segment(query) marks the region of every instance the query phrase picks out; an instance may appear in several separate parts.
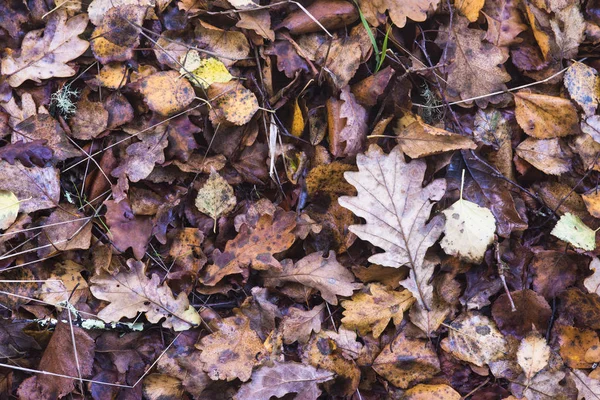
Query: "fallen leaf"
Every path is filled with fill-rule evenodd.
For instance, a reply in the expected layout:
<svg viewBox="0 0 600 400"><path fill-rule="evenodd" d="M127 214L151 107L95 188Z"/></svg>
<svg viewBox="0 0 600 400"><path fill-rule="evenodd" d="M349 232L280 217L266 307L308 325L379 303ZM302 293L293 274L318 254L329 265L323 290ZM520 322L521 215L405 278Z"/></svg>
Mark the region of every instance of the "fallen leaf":
<svg viewBox="0 0 600 400"><path fill-rule="evenodd" d="M588 261L579 255L562 251L546 250L536 250L534 252L534 256L529 265L529 267L533 274L533 289L547 299L552 299L557 297L565 289L575 284L577 277L577 266Z"/></svg>
<svg viewBox="0 0 600 400"><path fill-rule="evenodd" d="M222 123L240 126L247 124L252 118L259 108L258 101L254 93L242 86L240 82L231 82L224 83L215 82L209 87L208 94L209 98L214 99L214 105L209 114L210 120L215 127Z"/></svg>
<svg viewBox="0 0 600 400"><path fill-rule="evenodd" d="M519 365L525 373L526 380L529 381L540 371L547 366L550 356L550 348L544 338L537 332L532 332L522 339L517 352L517 360Z"/></svg>
<svg viewBox="0 0 600 400"><path fill-rule="evenodd" d="M81 151L75 148L71 143L65 132L58 121L47 114L39 113L24 120L14 127L14 132L11 139L13 143L18 141L29 142L36 140L44 140L47 147L51 149L56 159L63 161L69 158L77 157L82 155Z"/></svg>
<svg viewBox="0 0 600 400"><path fill-rule="evenodd" d="M248 318L242 315L237 315L224 319L217 323L215 332L201 339L196 348L202 351L200 359L204 364L204 370L212 380L225 380L230 381L238 379L246 383L250 378L254 367L260 364L265 349L256 332L250 329Z"/></svg>
<svg viewBox="0 0 600 400"><path fill-rule="evenodd" d="M49 280L44 283L39 291L40 298L51 304L58 304L62 302L69 302L76 305L80 299L85 298L89 295L88 285L81 272L85 270L83 266L70 260L65 260L63 263L57 264L51 274Z"/></svg>
<svg viewBox="0 0 600 400"><path fill-rule="evenodd" d="M516 312L512 311L511 305L507 294L503 294L497 298L492 307L492 315L501 332L505 335L511 335L519 339L523 339L529 333L533 330L540 332L546 332L552 313L550 306L546 300L532 290L524 289L525 290L512 291L511 296L515 304Z"/></svg>
<svg viewBox="0 0 600 400"><path fill-rule="evenodd" d="M600 79L597 70L579 62L575 62L566 70L564 77L564 84L568 91L570 96L583 110L585 115L589 117L594 115L598 106L600 91Z"/></svg>
<svg viewBox="0 0 600 400"><path fill-rule="evenodd" d="M592 275L584 279L584 285L590 293L595 293L600 295L600 259L594 257L590 263L588 268L592 271Z"/></svg>
<svg viewBox="0 0 600 400"><path fill-rule="evenodd" d="M374 26L380 25L379 16L384 14L388 11L391 19L394 24L400 28L404 27L407 22L407 18L417 22L426 21L428 10L435 10L439 4L439 0L428 0L422 1L410 0L401 2L397 2L392 0L383 0L373 1L359 0L359 5L360 9L369 23Z"/></svg>
<svg viewBox="0 0 600 400"><path fill-rule="evenodd" d="M532 93L524 91L520 91L514 94L515 104L515 113L517 121L523 130L529 135L538 139L548 139L570 135L579 133L579 118L575 107L570 100L558 97Z"/></svg>
<svg viewBox="0 0 600 400"><path fill-rule="evenodd" d="M275 29L287 28L293 35L317 32L322 31L323 27L329 30L333 30L350 25L358 19L358 13L352 3L342 0L326 0L315 2L306 7L306 10L299 9L289 14Z"/></svg>
<svg viewBox="0 0 600 400"><path fill-rule="evenodd" d="M79 100L76 105L78 111L69 120L70 125L73 137L80 140L89 140L95 138L107 129L108 125L109 113L104 107L102 103L98 101L90 101L89 97L90 91L88 90L83 91Z"/></svg>
<svg viewBox="0 0 600 400"><path fill-rule="evenodd" d="M7 82L13 87L19 86L28 79L39 83L43 79L48 79L54 77L69 77L75 75L76 70L66 63L80 56L87 50L89 43L79 37L88 24L88 15L80 14L67 20L67 12L63 9L58 9L50 15L45 28L28 32L23 39L21 51L16 58L10 52L1 59L1 72L3 76L7 76Z"/></svg>
<svg viewBox="0 0 600 400"><path fill-rule="evenodd" d="M515 153L538 169L550 175L560 175L571 170L571 159L562 148L558 138L541 140L533 138L527 138L515 149Z"/></svg>
<svg viewBox="0 0 600 400"><path fill-rule="evenodd" d="M171 289L165 284L160 285L160 279L158 275L152 273L152 278L148 279L145 274L146 267L144 263L129 258L127 264L131 270L120 272L114 276L104 272L89 279L91 284L90 289L94 297L110 303L98 313L98 317L106 322L117 322L122 318L135 318L139 313L143 312L150 323L157 323L163 319L162 326L166 328L172 328L176 331L186 330L200 324L200 317L196 310L191 306L185 294L181 292L176 298L172 293Z"/></svg>
<svg viewBox="0 0 600 400"><path fill-rule="evenodd" d="M268 10L257 10L255 11L250 11L239 13L240 20L236 24L237 27L254 31L258 35L265 39L272 41L275 41L275 34L271 27L271 17Z"/></svg>
<svg viewBox="0 0 600 400"><path fill-rule="evenodd" d="M291 307L281 323L281 327L283 335L284 344L291 344L297 341L300 343L307 343L313 331L317 333L321 330L321 326L324 316L325 302L323 304L316 306L311 310L302 311L301 309L295 307Z"/></svg>
<svg viewBox="0 0 600 400"><path fill-rule="evenodd" d="M92 228L91 218L86 218L73 204L60 204L52 213L44 223L50 227L42 229L42 234L37 244L41 247L38 251L39 257L46 257L51 254L55 254L60 251L64 251L78 249L87 249L91 246Z"/></svg>
<svg viewBox="0 0 600 400"><path fill-rule="evenodd" d="M281 264L272 256L288 249L295 242L295 236L292 232L296 225L295 213L279 210L272 216L268 214L262 215L254 228L244 225L240 228L240 232L234 239L227 242L223 253L216 249L212 256L214 263L203 270L200 281L207 286L213 286L221 280L225 275L240 273L250 265L257 270L265 270L269 269L282 270Z"/></svg>
<svg viewBox="0 0 600 400"><path fill-rule="evenodd" d="M379 97L383 94L395 72L391 67L387 67L379 71L352 85L351 88L352 93L355 97L358 103L366 107L371 107L377 104Z"/></svg>
<svg viewBox="0 0 600 400"><path fill-rule="evenodd" d="M228 67L234 64L236 61L244 59L250 55L250 47L247 38L242 32L231 30L223 30L207 23L203 21L199 21L195 28L195 42L198 47L212 52Z"/></svg>
<svg viewBox="0 0 600 400"><path fill-rule="evenodd" d="M586 355L589 349L596 349L600 347L600 339L595 331L586 329L584 330L569 326L559 325L557 331L558 343L560 347L560 355L567 366L571 368L584 369L592 368L594 363L586 360Z"/></svg>
<svg viewBox="0 0 600 400"><path fill-rule="evenodd" d="M353 295L351 300L342 301L341 305L344 309L342 323L347 329L356 330L362 335L366 335L372 331L375 338L380 337L392 318L395 326L398 327L402 321L404 312L409 309L415 299L408 290L391 290L380 284L373 283L368 286L367 292L360 292Z"/></svg>
<svg viewBox="0 0 600 400"><path fill-rule="evenodd" d="M424 400L433 399L456 400L462 399L461 395L449 386L444 384L428 385L430 384L417 384L417 385L407 390L402 397L403 400Z"/></svg>
<svg viewBox="0 0 600 400"><path fill-rule="evenodd" d="M164 72L158 72L143 79L139 84L139 89L150 109L162 115L167 116L183 111L192 103L195 98L194 90L188 80L180 78L179 74L175 71L168 71Z"/></svg>
<svg viewBox="0 0 600 400"><path fill-rule="evenodd" d="M330 151L336 157L342 157L355 155L362 150L363 144L366 138L367 128L367 112L361 105L357 103L355 97L350 91L348 85L342 89L339 100L332 98L327 101L329 135Z"/></svg>
<svg viewBox="0 0 600 400"><path fill-rule="evenodd" d="M485 0L459 0L455 2L455 6L460 13L466 17L470 22L476 22L479 16L479 13L484 5Z"/></svg>
<svg viewBox="0 0 600 400"><path fill-rule="evenodd" d="M335 252L330 251L328 257L324 258L322 252L316 252L308 255L295 263L291 260L287 259L282 261L282 271L270 270L264 273L264 281L266 286L271 287L279 286L286 282L296 282L308 287L313 288L320 291L322 298L329 303L335 305L339 304L336 296L351 296L353 292L362 286L358 283L354 283L354 277L350 271L337 261Z"/></svg>
<svg viewBox="0 0 600 400"><path fill-rule="evenodd" d="M442 340L441 345L444 350L461 360L472 363L480 367L487 365L503 356L507 349L507 343L505 338L498 330L492 320L484 315L474 312L466 312L454 320L450 325L448 337Z"/></svg>
<svg viewBox="0 0 600 400"><path fill-rule="evenodd" d="M4 160L13 166L16 160L20 161L23 166L27 167L31 167L35 166L40 167L45 167L52 158L53 152L51 149L45 146L46 140L36 140L29 142L24 142L21 140L8 144L0 148L0 160Z"/></svg>
<svg viewBox="0 0 600 400"><path fill-rule="evenodd" d="M446 218L444 231L445 235L440 244L447 254L457 256L467 262L478 264L483 260L487 247L493 242L496 228L496 221L491 211L472 202L462 199L462 192L461 198L445 210L443 212Z"/></svg>
<svg viewBox="0 0 600 400"><path fill-rule="evenodd" d="M592 216L596 218L600 218L600 192L597 187L596 187L581 195L581 197L585 203L586 209Z"/></svg>
<svg viewBox="0 0 600 400"><path fill-rule="evenodd" d="M104 17L109 10L114 7L120 7L128 5L133 5L149 7L155 7L155 0L93 0L89 5L88 10L90 20L95 26L99 26L102 22Z"/></svg>
<svg viewBox="0 0 600 400"><path fill-rule="evenodd" d="M596 247L596 243L595 236L596 232L583 223L580 218L570 213L567 213L561 217L551 232L552 235L578 248L588 251L593 251Z"/></svg>
<svg viewBox="0 0 600 400"><path fill-rule="evenodd" d="M406 336L402 331L391 344L387 344L374 361L372 367L376 373L397 387L405 389L416 383L429 379L440 372L440 363L437 355L431 344L427 340L417 339L413 339Z"/></svg>
<svg viewBox="0 0 600 400"><path fill-rule="evenodd" d="M233 79L233 78L223 63L219 60L213 57L201 58L199 53L195 50L191 50L182 56L180 61L183 65L180 69L180 73L185 76L195 85L204 89L206 89L212 84L216 82L225 83ZM246 13L242 13L244 16Z"/></svg>
<svg viewBox="0 0 600 400"><path fill-rule="evenodd" d="M4 161L0 161L0 190L11 191L20 199L29 199L20 203L20 211L27 214L39 210L53 208L58 205L60 194L59 170L53 167L48 167L44 168L36 167L26 168L19 162L9 163Z"/></svg>
<svg viewBox="0 0 600 400"><path fill-rule="evenodd" d="M107 225L110 229L109 236L115 248L119 251L126 251L130 246L134 254L137 259L142 259L146 252L146 248L151 236L153 224L149 217L136 216L131 209L131 207L127 200L123 200L120 202L109 200L104 203L107 208L105 216Z"/></svg>
<svg viewBox="0 0 600 400"><path fill-rule="evenodd" d="M475 149L477 146L471 139L424 123L420 116L406 114L399 119L395 131L397 137L398 143L405 154L412 158L417 158L459 149Z"/></svg>
<svg viewBox="0 0 600 400"><path fill-rule="evenodd" d="M424 261L426 250L437 241L443 230L443 221L439 218L435 218L427 224L434 201L439 200L444 194L446 185L444 180L440 179L423 188L422 184L426 166L425 161L417 160L406 163L399 147L394 148L388 156L378 146L372 145L366 154L357 156L358 172L345 172L344 176L348 182L357 188L358 196L354 197L343 196L338 199L339 204L366 220L366 225L351 225L348 229L363 240L367 240L386 251L369 257L370 262L385 266L398 268L404 265L410 266L410 278L404 281L405 287L411 291L417 302L426 308L431 301L432 291L428 283L434 268L427 268Z"/></svg>
<svg viewBox="0 0 600 400"><path fill-rule="evenodd" d="M0 230L4 230L8 228L16 219L18 215L20 204L19 200L12 191L0 190Z"/></svg>
<svg viewBox="0 0 600 400"><path fill-rule="evenodd" d="M150 400L173 400L180 399L183 393L180 380L165 374L152 373L146 376L143 381L143 393L146 398Z"/></svg>
<svg viewBox="0 0 600 400"><path fill-rule="evenodd" d="M199 211L211 217L215 222L215 229L217 218L227 214L233 210L237 203L233 188L212 168L208 179L202 188L198 192L195 202L195 204Z"/></svg>
<svg viewBox="0 0 600 400"><path fill-rule="evenodd" d="M577 400L591 400L595 398L600 398L600 382L596 379L590 378L584 371L578 370L574 370L571 372L575 375L575 379L573 379L578 390Z"/></svg>
<svg viewBox="0 0 600 400"><path fill-rule="evenodd" d="M272 365L266 365L259 368L253 373L251 382L242 385L235 398L237 400L269 400L274 396L278 398L282 397L289 393L296 393L296 398L301 399L314 399L318 398L321 392L317 385L330 380L334 378L335 374L326 370L319 370L310 365L287 361L288 362L280 362L274 361Z"/></svg>
<svg viewBox="0 0 600 400"><path fill-rule="evenodd" d="M489 102L494 104L504 101L508 97L504 94L492 96L486 96L491 93L507 90L505 83L510 80L510 75L505 71L503 64L508 58L508 53L490 43L484 41L485 31L468 28L468 22L466 18L457 16L454 20L452 27L444 24L441 28L441 33L435 41L442 48L446 48L445 57L440 58L439 67L448 74L447 83L450 97L464 100L482 96L474 101L480 107L485 108Z"/></svg>
<svg viewBox="0 0 600 400"><path fill-rule="evenodd" d="M486 18L488 25L487 32L485 37L487 41L499 47L510 46L510 45L519 43L523 40L517 36L522 32L526 30L528 26L523 23L520 11L518 9L518 3L513 0L504 0L500 2L486 2L483 9L483 13Z"/></svg>

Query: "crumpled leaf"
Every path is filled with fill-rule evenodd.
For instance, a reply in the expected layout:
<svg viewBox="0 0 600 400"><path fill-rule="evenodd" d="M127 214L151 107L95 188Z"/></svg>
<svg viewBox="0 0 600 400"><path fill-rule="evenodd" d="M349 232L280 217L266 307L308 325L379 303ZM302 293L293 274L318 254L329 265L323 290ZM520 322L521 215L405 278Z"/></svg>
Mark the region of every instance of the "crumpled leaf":
<svg viewBox="0 0 600 400"><path fill-rule="evenodd" d="M16 160L20 161L23 166L28 167L33 167L34 165L38 167L44 167L53 158L53 152L49 147L45 146L46 140L34 140L30 142L24 142L21 140L8 144L0 148L0 160L4 160L13 166Z"/></svg>
<svg viewBox="0 0 600 400"><path fill-rule="evenodd" d="M212 380L225 380L230 381L238 379L246 383L250 378L253 367L260 364L262 355L265 351L263 344L256 332L251 329L249 319L241 314L224 319L217 323L215 332L203 338L195 347L202 351L200 359L204 364L204 370Z"/></svg>
<svg viewBox="0 0 600 400"><path fill-rule="evenodd" d="M210 216L215 222L215 227L217 218L227 214L233 210L237 203L235 195L232 186L213 169L211 169L210 176L202 188L198 192L195 202L195 204L199 211Z"/></svg>
<svg viewBox="0 0 600 400"><path fill-rule="evenodd" d="M320 291L322 298L330 304L337 305L338 301L336 296L351 296L353 291L363 286L358 283L354 283L354 276L350 271L337 261L335 251L330 251L327 258L323 258L322 252L316 252L308 255L295 263L291 260L287 259L282 261L283 270L279 271L275 270L270 270L264 273L264 281L266 286L271 287L279 286L286 282L295 282Z"/></svg>
<svg viewBox="0 0 600 400"><path fill-rule="evenodd" d="M356 102L356 99L350 91L348 85L342 89L339 100L332 98L327 101L329 135L330 151L336 157L354 156L361 151L367 134L367 113L366 109Z"/></svg>
<svg viewBox="0 0 600 400"><path fill-rule="evenodd" d="M441 345L443 349L461 360L469 362L481 367L502 357L507 350L507 343L502 333L500 333L491 319L478 313L472 312L466 312L454 320L450 325L449 334L448 338L443 339Z"/></svg>
<svg viewBox="0 0 600 400"><path fill-rule="evenodd" d="M423 1L415 0L398 1L392 0L360 0L358 3L363 14L369 23L374 26L380 25L379 14L384 14L387 10L392 21L397 27L401 28L405 26L408 18L419 23L426 20L428 10L435 10L440 2L439 0L427 0Z"/></svg>
<svg viewBox="0 0 600 400"><path fill-rule="evenodd" d="M43 79L48 79L54 77L69 77L75 75L76 70L66 63L80 56L87 50L89 43L78 37L86 28L89 17L85 14L80 14L67 20L67 12L63 9L58 9L51 13L45 28L28 32L23 39L19 56L15 57L9 53L1 60L1 74L8 77L7 82L13 87L19 86L28 79L39 83Z"/></svg>
<svg viewBox="0 0 600 400"><path fill-rule="evenodd" d="M19 200L12 191L0 190L0 230L4 230L8 228L16 219L18 215L19 209Z"/></svg>
<svg viewBox="0 0 600 400"><path fill-rule="evenodd" d="M309 340L310 336L313 331L317 333L321 330L321 326L323 319L325 306L325 302L323 304L316 306L311 310L304 311L294 307L290 308L287 315L282 319L281 326L284 343L289 344L296 342L305 343Z"/></svg>
<svg viewBox="0 0 600 400"><path fill-rule="evenodd" d="M247 225L242 226L238 235L232 240L228 241L223 253L216 249L212 256L214 264L208 266L202 271L201 282L206 285L213 286L221 280L224 276L243 272L244 269L250 266L257 270L264 270L269 269L282 270L281 264L272 256L287 249L295 242L295 236L292 232L296 225L295 212L285 212L279 209L273 216L266 214L262 215L253 229Z"/></svg>
<svg viewBox="0 0 600 400"><path fill-rule="evenodd" d="M580 218L570 213L567 213L561 217L551 232L552 235L578 248L588 251L592 251L596 248L595 231L590 228L582 222Z"/></svg>
<svg viewBox="0 0 600 400"><path fill-rule="evenodd" d="M19 162L15 162L12 165L5 161L0 161L0 190L5 190L13 192L20 200L29 199L20 203L21 212L27 214L39 210L57 207L60 196L59 170L53 167L48 167L44 168L36 167L26 168Z"/></svg>
<svg viewBox="0 0 600 400"><path fill-rule="evenodd" d="M600 259L594 257L590 263L589 268L592 271L592 275L584 279L584 285L590 293L595 293L600 295Z"/></svg>
<svg viewBox="0 0 600 400"><path fill-rule="evenodd" d="M274 361L272 365L265 365L253 372L251 382L242 385L235 398L237 400L270 400L273 396L280 398L289 393L296 393L296 399L317 399L322 392L317 385L330 380L334 378L335 374L327 370L317 369L310 365L293 362L282 362Z"/></svg>
<svg viewBox="0 0 600 400"><path fill-rule="evenodd" d="M206 89L212 84L216 82L226 83L233 79L233 77L221 61L213 57L201 58L199 53L195 50L191 50L182 56L180 61L183 65L180 70L181 74L186 76L193 84L202 88ZM240 14L244 15L247 13L242 13Z"/></svg>
<svg viewBox="0 0 600 400"><path fill-rule="evenodd" d="M411 306L415 299L408 290L391 290L378 283L373 283L368 286L368 292L359 292L352 296L352 300L343 301L341 304L344 309L342 323L347 329L356 330L362 335L366 335L372 331L375 338L379 337L393 318L394 326L399 326L403 319L404 312Z"/></svg>
<svg viewBox="0 0 600 400"><path fill-rule="evenodd" d="M546 340L537 332L532 332L523 339L520 344L517 353L517 362L524 372L528 382L540 371L547 366L550 356L550 348L546 342Z"/></svg>
<svg viewBox="0 0 600 400"><path fill-rule="evenodd" d="M149 217L137 216L134 214L128 201L124 200L117 202L110 200L104 203L107 208L105 216L107 224L110 229L108 234L115 248L120 251L126 251L130 246L136 258L141 259L145 256L146 248L151 236L153 224Z"/></svg>
<svg viewBox="0 0 600 400"><path fill-rule="evenodd" d="M441 31L436 40L436 44L442 48L446 48L445 57L440 58L439 67L448 74L448 92L452 98L465 99L486 95L507 89L505 83L510 80L510 76L505 70L503 64L508 60L508 53L500 48L483 40L485 31L468 28L468 19L457 15L451 28L447 25L441 26ZM485 108L489 102L494 104L504 101L507 97L504 93L474 100L479 107Z"/></svg>
<svg viewBox="0 0 600 400"><path fill-rule="evenodd" d="M398 120L398 124L395 129L398 142L403 152L411 158L417 158L459 149L475 149L477 146L471 139L424 123L421 117L408 114L406 114Z"/></svg>
<svg viewBox="0 0 600 400"><path fill-rule="evenodd" d="M551 96L520 91L514 95L515 103L515 112L517 121L523 130L529 135L538 139L547 139L565 136L579 133L579 119L577 111L575 107L570 100L559 97Z"/></svg>
<svg viewBox="0 0 600 400"><path fill-rule="evenodd" d="M95 297L110 303L98 313L98 317L107 322L117 322L122 318L135 318L139 312L143 312L150 323L157 323L164 318L162 326L166 328L172 328L176 331L183 331L199 325L200 317L196 310L190 305L185 293L181 293L176 297L164 282L161 286L159 276L153 273L150 280L145 274L146 268L144 263L131 259L127 261L130 271L122 271L115 275L111 275L105 272L90 278L91 285L90 290Z"/></svg>
<svg viewBox="0 0 600 400"><path fill-rule="evenodd" d="M541 140L533 138L526 138L515 150L516 154L531 164L536 168L550 175L560 175L571 170L571 159L566 152L562 148L559 138Z"/></svg>
<svg viewBox="0 0 600 400"><path fill-rule="evenodd" d="M475 263L480 263L483 259L487 248L493 241L496 228L496 221L491 211L472 202L465 200L461 198L445 210L443 212L446 217L446 221L444 230L445 235L440 244L446 253L452 255L457 256L468 262Z"/></svg>
<svg viewBox="0 0 600 400"><path fill-rule="evenodd" d="M580 62L574 62L567 70L563 78L564 84L568 91L571 98L580 105L583 110L585 115L589 117L594 115L598 106L600 93L600 80L597 70Z"/></svg>
<svg viewBox="0 0 600 400"><path fill-rule="evenodd" d="M358 197L341 196L338 200L339 204L366 220L366 225L351 225L348 229L362 239L370 242L386 251L369 257L369 262L397 268L407 264L410 269L410 280L414 281L409 289L418 302L426 308L431 304L431 298L425 298L423 294L433 271L433 268L424 268L425 254L428 248L436 242L442 232L444 222L439 218L434 218L427 224L434 201L439 200L445 192L446 184L443 179L436 180L427 186L422 187L426 165L424 161L416 160L406 164L399 146L395 147L389 155L385 155L379 146L372 145L366 154L357 156L358 172L345 172L344 176L348 182L357 188Z"/></svg>

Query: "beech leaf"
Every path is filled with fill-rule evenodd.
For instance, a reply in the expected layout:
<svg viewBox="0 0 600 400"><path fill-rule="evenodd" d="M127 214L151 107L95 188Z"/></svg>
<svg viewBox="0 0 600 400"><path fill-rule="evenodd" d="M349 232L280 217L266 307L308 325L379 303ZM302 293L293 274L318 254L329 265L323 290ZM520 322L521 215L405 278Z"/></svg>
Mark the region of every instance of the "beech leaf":
<svg viewBox="0 0 600 400"><path fill-rule="evenodd" d="M92 284L90 290L95 297L110 303L98 313L98 317L107 322L117 322L122 318L135 318L138 313L143 312L151 323L157 323L164 318L162 326L166 328L172 328L176 331L186 330L198 325L200 321L200 317L196 310L190 305L185 293L180 293L176 298L169 287L165 284L160 285L160 279L158 275L152 273L152 278L148 279L145 274L145 264L130 258L127 262L130 270L121 272L113 276L105 272L99 275L94 276L89 280Z"/></svg>
<svg viewBox="0 0 600 400"><path fill-rule="evenodd" d="M339 204L366 220L365 225L351 225L348 229L362 239L370 242L386 251L370 256L369 261L380 265L397 268L406 265L410 268L410 278L413 284L407 287L420 304L427 308L431 305L431 298L423 296L434 268L429 268L424 264L426 250L434 244L442 233L444 222L441 218L435 217L428 223L433 202L443 197L446 186L445 180L437 179L425 187L422 186L426 165L425 161L415 160L407 164L398 145L388 156L378 146L372 145L366 153L357 157L358 172L345 171L344 176L349 183L356 187L358 193L357 197L343 196L338 199Z"/></svg>
<svg viewBox="0 0 600 400"><path fill-rule="evenodd" d="M596 248L595 231L590 228L582 222L580 218L570 213L567 213L561 217L551 233L554 236L576 247L590 252Z"/></svg>

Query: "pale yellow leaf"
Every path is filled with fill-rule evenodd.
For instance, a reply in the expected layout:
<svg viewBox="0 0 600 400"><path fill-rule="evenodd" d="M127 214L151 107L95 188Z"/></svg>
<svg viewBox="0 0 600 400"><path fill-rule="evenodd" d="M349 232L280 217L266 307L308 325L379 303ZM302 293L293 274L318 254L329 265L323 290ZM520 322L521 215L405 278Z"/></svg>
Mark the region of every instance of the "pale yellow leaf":
<svg viewBox="0 0 600 400"><path fill-rule="evenodd" d="M0 229L4 230L8 228L16 219L19 211L19 199L10 191L4 190L0 190Z"/></svg>
<svg viewBox="0 0 600 400"><path fill-rule="evenodd" d="M550 349L545 339L537 332L532 332L521 341L517 354L517 360L519 365L525 373L527 381L529 381L540 371L547 365L550 357Z"/></svg>
<svg viewBox="0 0 600 400"><path fill-rule="evenodd" d="M198 192L195 202L195 204L199 211L209 216L214 220L232 211L237 203L233 188L228 184L226 180L219 175L219 173L212 169L209 178L203 187Z"/></svg>
<svg viewBox="0 0 600 400"><path fill-rule="evenodd" d="M570 213L567 213L561 217L551 233L554 236L569 243L575 247L588 251L592 251L596 248L595 231L590 228L583 223L580 218Z"/></svg>
<svg viewBox="0 0 600 400"><path fill-rule="evenodd" d="M566 70L564 77L564 84L569 92L570 97L580 105L587 117L594 115L598 106L600 91L600 80L597 70L580 62L575 62Z"/></svg>
<svg viewBox="0 0 600 400"><path fill-rule="evenodd" d="M225 65L219 60L213 57L205 58L201 58L199 54L196 50L191 50L181 57L181 62L183 66L180 70L181 74L186 76L193 84L206 90L213 82L229 82L233 77L229 72Z"/></svg>

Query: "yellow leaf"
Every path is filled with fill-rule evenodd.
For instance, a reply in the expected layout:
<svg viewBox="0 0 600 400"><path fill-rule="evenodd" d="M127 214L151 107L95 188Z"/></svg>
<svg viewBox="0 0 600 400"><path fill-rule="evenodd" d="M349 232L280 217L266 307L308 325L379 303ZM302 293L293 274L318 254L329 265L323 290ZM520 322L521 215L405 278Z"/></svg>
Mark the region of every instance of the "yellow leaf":
<svg viewBox="0 0 600 400"><path fill-rule="evenodd" d="M233 78L223 63L219 60L213 57L205 58L201 58L199 54L196 50L192 50L180 58L183 66L180 70L181 74L186 76L193 84L206 90L213 82L228 82Z"/></svg>
<svg viewBox="0 0 600 400"><path fill-rule="evenodd" d="M5 190L0 190L0 229L4 230L8 228L16 219L19 211L19 200L13 192Z"/></svg>
<svg viewBox="0 0 600 400"><path fill-rule="evenodd" d="M528 135L540 139L547 139L565 136L579 133L579 119L577 111L575 107L570 100L564 98L526 92L519 92L514 95L515 101L515 111L517 122Z"/></svg>
<svg viewBox="0 0 600 400"><path fill-rule="evenodd" d="M140 84L140 91L144 96L146 102L150 109L162 115L171 115L184 110L195 99L195 94L193 88L187 80L181 78L176 71L168 71L166 72L159 72L144 78Z"/></svg>
<svg viewBox="0 0 600 400"><path fill-rule="evenodd" d="M195 202L195 204L199 211L210 216L216 223L216 219L232 211L237 203L233 187L212 168L209 178L203 187L198 192Z"/></svg>
<svg viewBox="0 0 600 400"><path fill-rule="evenodd" d="M570 213L567 213L561 217L551 233L554 236L569 243L575 247L588 251L592 251L596 248L595 231L590 228L583 223L580 218Z"/></svg>
<svg viewBox="0 0 600 400"><path fill-rule="evenodd" d="M550 349L545 339L541 337L535 330L522 340L517 353L517 360L519 365L525 373L527 381L529 381L548 364L550 353Z"/></svg>
<svg viewBox="0 0 600 400"><path fill-rule="evenodd" d="M479 13L483 6L484 6L485 0L456 0L455 3L456 8L471 22L475 22L479 17Z"/></svg>
<svg viewBox="0 0 600 400"><path fill-rule="evenodd" d="M291 130L291 134L296 137L300 137L304 130L305 125L305 121L298 103L297 97L294 103L293 108L292 125Z"/></svg>

